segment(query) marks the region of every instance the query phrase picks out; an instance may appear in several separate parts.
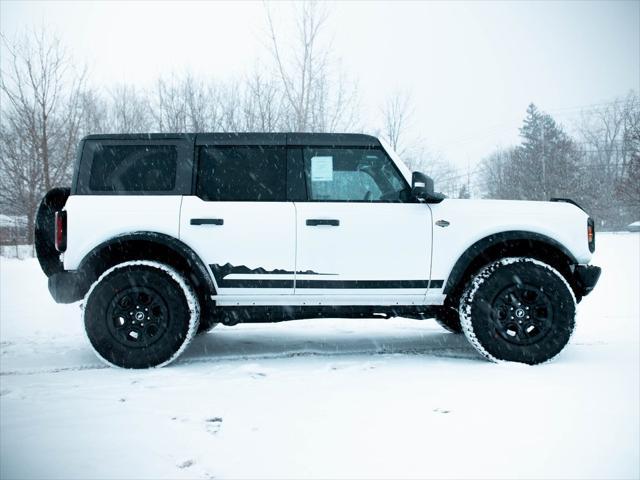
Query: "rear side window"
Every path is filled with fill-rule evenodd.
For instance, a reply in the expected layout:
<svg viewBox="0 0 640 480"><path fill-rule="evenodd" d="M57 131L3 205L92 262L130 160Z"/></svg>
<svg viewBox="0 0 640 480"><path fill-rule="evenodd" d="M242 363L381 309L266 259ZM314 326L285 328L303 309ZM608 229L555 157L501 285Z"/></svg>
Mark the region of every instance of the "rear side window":
<svg viewBox="0 0 640 480"><path fill-rule="evenodd" d="M97 145L92 158L89 186L92 191L105 192L154 192L171 191L175 189L177 161L178 155L176 146L172 145Z"/></svg>
<svg viewBox="0 0 640 480"><path fill-rule="evenodd" d="M201 146L199 150L198 167L197 194L201 199L209 201L286 201L286 147L262 146Z"/></svg>

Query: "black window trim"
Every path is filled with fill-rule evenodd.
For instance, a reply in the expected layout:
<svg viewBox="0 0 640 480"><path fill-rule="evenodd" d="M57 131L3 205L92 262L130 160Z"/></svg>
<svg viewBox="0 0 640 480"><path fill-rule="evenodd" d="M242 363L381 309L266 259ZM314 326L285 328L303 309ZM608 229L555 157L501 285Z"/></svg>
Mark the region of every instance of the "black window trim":
<svg viewBox="0 0 640 480"><path fill-rule="evenodd" d="M394 170L405 186L406 191L410 191L411 187L394 161L385 150L382 145L378 146L336 145L331 146L327 145L302 145L292 148L298 148L302 157L302 167L303 169L302 176L304 183L305 200L295 200L301 203L363 203L367 204L392 203L398 204L401 203L415 203L415 200L407 196L407 200L393 201L380 201L358 200L317 200L309 198L309 190L307 182L307 175L305 170L304 153L304 149L327 149L373 150L382 152L386 158L391 164Z"/></svg>
<svg viewBox="0 0 640 480"><path fill-rule="evenodd" d="M72 195L126 195L133 196L148 195L180 195L197 196L197 186L199 167L199 148L208 146L217 147L280 147L286 149L285 188L285 200L217 200L215 201L263 202L336 203L415 203L414 199L408 198L399 202L389 201L340 200L315 200L309 199L306 174L304 170L304 148L375 150L381 151L392 165L407 190L411 187L394 161L380 144L346 144L338 145L320 141L307 143L299 142L303 138L314 134L302 134L300 139L288 133L286 144L282 134L258 136L254 141L246 141L250 136L230 136L232 140L223 137L223 141L214 141L210 138L193 135L153 135L89 136L82 139L79 145L76 160L77 167L73 178ZM98 142L108 145L176 145L178 152L175 187L172 191L94 191L89 188L89 181L93 159L89 161L84 158L85 150L92 142ZM299 184L297 178L301 178L303 185ZM289 136L296 138L290 143ZM272 141L263 141L271 137Z"/></svg>
<svg viewBox="0 0 640 480"><path fill-rule="evenodd" d="M193 141L184 138L174 139L143 140L137 139L110 139L88 138L83 140L81 155L72 193L76 195L107 196L169 196L190 195L192 191L193 157ZM156 191L146 190L93 190L90 186L90 177L94 159L88 157L88 148L98 143L107 146L143 146L148 147L168 145L176 147L176 176L173 190Z"/></svg>
<svg viewBox="0 0 640 480"><path fill-rule="evenodd" d="M302 202L306 201L307 197L306 180L304 172L304 161L301 147L289 146L287 149L286 195L287 201L294 202ZM299 180L301 177L302 181Z"/></svg>
<svg viewBox="0 0 640 480"><path fill-rule="evenodd" d="M219 202L256 203L281 203L290 202L288 192L289 160L289 154L287 146L281 143L275 144L263 143L241 143L233 144L229 143L197 142L194 148L194 161L192 194L204 202L208 202L215 203ZM217 148L225 150L229 150L237 148L265 148L280 149L285 153L284 176L285 185L284 188L284 198L275 200L211 200L201 197L198 191L198 178L200 171L200 153L201 149L206 147Z"/></svg>

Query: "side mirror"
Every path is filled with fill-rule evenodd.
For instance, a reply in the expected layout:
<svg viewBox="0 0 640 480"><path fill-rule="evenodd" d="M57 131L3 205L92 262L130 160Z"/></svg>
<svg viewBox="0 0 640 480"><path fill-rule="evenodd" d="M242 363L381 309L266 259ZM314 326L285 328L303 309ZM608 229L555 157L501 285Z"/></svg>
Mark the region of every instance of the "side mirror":
<svg viewBox="0 0 640 480"><path fill-rule="evenodd" d="M434 182L432 178L420 172L413 172L412 177L412 196L417 199L421 199L429 203L440 203L445 197L443 194L434 192Z"/></svg>

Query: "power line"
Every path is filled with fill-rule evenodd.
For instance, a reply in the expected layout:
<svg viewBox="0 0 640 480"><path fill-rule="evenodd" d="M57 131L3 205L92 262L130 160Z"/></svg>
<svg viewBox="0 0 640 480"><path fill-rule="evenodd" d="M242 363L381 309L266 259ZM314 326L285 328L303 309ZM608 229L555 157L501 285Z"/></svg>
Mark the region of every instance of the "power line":
<svg viewBox="0 0 640 480"><path fill-rule="evenodd" d="M437 143L441 145L459 145L471 142L476 138L503 130L513 128L513 118L497 124L490 127L466 132L462 137L454 138ZM602 107L625 103L627 100L625 97L612 100L582 105L578 105L553 109L540 109L541 112L561 116L592 110ZM518 117L520 120L522 117Z"/></svg>

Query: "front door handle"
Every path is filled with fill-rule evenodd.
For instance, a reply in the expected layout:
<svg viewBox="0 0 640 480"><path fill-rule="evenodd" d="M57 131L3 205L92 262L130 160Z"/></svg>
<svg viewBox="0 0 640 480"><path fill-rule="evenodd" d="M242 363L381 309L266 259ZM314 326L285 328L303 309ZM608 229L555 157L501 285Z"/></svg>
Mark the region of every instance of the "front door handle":
<svg viewBox="0 0 640 480"><path fill-rule="evenodd" d="M332 226L339 226L340 222L336 219L307 219L306 221L306 225L309 226L319 226L323 225Z"/></svg>
<svg viewBox="0 0 640 480"><path fill-rule="evenodd" d="M223 219L215 218L193 218L189 221L191 225L221 225L225 224Z"/></svg>

